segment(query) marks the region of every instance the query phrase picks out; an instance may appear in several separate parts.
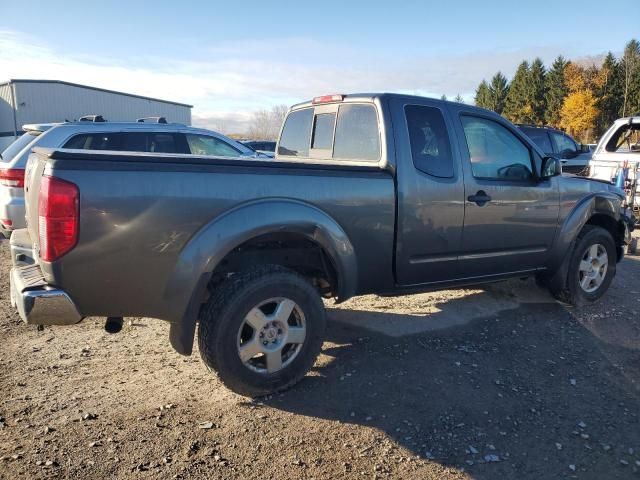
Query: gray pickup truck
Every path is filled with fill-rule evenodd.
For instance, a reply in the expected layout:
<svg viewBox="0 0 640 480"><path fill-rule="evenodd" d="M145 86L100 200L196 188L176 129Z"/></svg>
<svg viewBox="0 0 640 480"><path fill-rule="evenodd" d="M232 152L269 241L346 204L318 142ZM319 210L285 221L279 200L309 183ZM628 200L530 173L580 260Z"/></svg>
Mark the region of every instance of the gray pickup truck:
<svg viewBox="0 0 640 480"><path fill-rule="evenodd" d="M204 362L233 391L254 397L286 388L302 378L320 351L326 324L323 297L341 302L353 296L373 293L388 296L492 282L510 277L535 276L563 301L578 304L594 301L608 289L629 238L630 221L620 209L623 193L610 183L562 176L559 160L545 156L519 129L492 112L462 104L399 94L328 95L291 107L283 126L274 161L234 160L205 156L35 148L26 171L27 229L15 231L10 243L15 266L11 274L12 299L24 321L34 325L70 325L88 316L105 316L109 328L126 316L154 317L170 322L170 342L180 354L191 354L197 325L199 349Z"/></svg>

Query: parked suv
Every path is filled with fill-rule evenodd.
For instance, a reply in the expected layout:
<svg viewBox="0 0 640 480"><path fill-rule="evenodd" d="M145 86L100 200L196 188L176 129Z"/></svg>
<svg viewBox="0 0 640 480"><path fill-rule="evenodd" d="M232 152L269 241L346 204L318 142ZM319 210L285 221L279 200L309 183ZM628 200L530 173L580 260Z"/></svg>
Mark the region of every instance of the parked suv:
<svg viewBox="0 0 640 480"><path fill-rule="evenodd" d="M517 127L522 131L547 155L556 157L562 159L562 168L563 172L571 173L584 176L588 176L589 171L588 166L592 154L589 146L578 143L571 137L560 130L550 127L546 127L524 124L518 124Z"/></svg>
<svg viewBox="0 0 640 480"><path fill-rule="evenodd" d="M64 148L82 150L107 150L174 154L213 155L217 157L235 157L268 158L268 156L255 151L232 139L210 130L195 128L176 123L168 123L164 117L141 118L136 122L106 122L99 114L83 117L80 121L57 124L25 125L22 129L26 132L3 152L0 167L0 231L8 239L13 230L25 227L24 188L24 176L27 159L33 147Z"/></svg>

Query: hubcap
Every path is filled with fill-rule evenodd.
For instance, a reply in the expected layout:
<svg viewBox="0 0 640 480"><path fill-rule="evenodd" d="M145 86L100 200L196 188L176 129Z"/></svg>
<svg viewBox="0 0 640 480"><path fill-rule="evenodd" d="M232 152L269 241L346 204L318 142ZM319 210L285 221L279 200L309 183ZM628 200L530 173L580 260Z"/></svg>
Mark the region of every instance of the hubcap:
<svg viewBox="0 0 640 480"><path fill-rule="evenodd" d="M239 329L237 341L238 355L245 366L255 372L266 374L274 373L288 366L298 354L306 337L306 327L304 315L301 308L292 300L285 298L272 298L261 303L250 310L245 317Z"/></svg>
<svg viewBox="0 0 640 480"><path fill-rule="evenodd" d="M608 257L606 249L602 244L594 244L587 248L582 257L579 267L579 282L582 289L587 293L591 293L597 290L602 284L606 276L608 265Z"/></svg>

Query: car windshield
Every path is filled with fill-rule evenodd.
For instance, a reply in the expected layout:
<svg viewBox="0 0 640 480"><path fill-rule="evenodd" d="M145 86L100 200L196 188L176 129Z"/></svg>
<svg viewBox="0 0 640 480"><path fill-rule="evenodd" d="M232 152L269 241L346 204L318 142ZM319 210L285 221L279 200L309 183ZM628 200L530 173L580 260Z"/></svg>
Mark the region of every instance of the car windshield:
<svg viewBox="0 0 640 480"><path fill-rule="evenodd" d="M22 135L7 147L2 153L2 161L7 162L11 161L19 152L34 140L41 132L27 132Z"/></svg>
<svg viewBox="0 0 640 480"><path fill-rule="evenodd" d="M628 153L630 152L635 153L640 153L640 124L635 123L630 125L626 124L621 127L615 132L607 143L606 148L607 152Z"/></svg>

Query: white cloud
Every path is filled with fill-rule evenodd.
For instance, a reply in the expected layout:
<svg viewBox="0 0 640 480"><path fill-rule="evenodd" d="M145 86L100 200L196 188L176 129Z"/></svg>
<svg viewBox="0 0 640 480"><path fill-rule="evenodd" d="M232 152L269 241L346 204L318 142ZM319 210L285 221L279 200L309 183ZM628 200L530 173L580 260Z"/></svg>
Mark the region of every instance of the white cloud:
<svg viewBox="0 0 640 480"><path fill-rule="evenodd" d="M336 92L399 91L439 97L443 93L451 98L460 92L466 100L471 100L475 88L482 78L489 78L499 69L509 77L522 59L541 56L548 65L558 51L549 47L522 49L503 52L479 52L453 56L407 56L400 52L393 55L377 55L375 49L360 51L333 44L298 38L294 39L253 40L201 48L199 61L170 58L121 59L108 57L98 51L95 58L57 51L40 39L9 31L0 31L0 75L7 78L57 79L193 104L193 124L231 132L244 131L253 111L277 104L292 104L320 94Z"/></svg>

